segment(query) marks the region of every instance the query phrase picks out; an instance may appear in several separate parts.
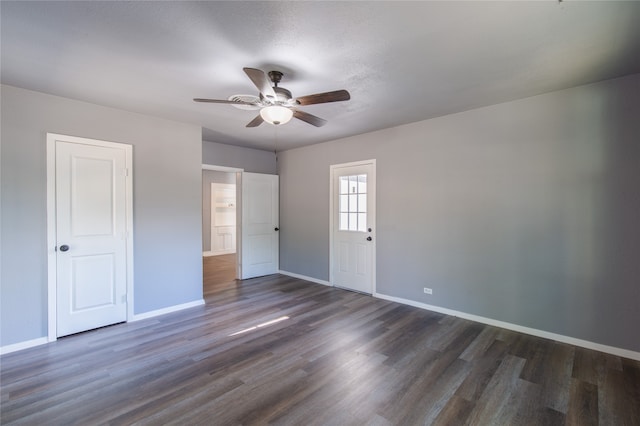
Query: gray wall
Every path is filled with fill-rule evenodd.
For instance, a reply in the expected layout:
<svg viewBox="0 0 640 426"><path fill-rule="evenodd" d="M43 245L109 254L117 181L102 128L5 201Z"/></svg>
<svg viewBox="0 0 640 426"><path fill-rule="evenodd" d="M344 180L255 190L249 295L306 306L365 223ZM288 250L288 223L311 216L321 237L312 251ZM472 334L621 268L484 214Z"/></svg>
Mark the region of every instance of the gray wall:
<svg viewBox="0 0 640 426"><path fill-rule="evenodd" d="M47 132L99 139L133 145L134 246L135 314L200 300L202 295L201 230L201 174L202 148L200 127L151 117L2 85L1 124L2 151L1 262L1 332L0 345L4 346L47 336L46 139Z"/></svg>
<svg viewBox="0 0 640 426"><path fill-rule="evenodd" d="M329 165L373 158L377 159L377 292L634 351L640 351L640 157L640 73L627 77L570 89L308 147L291 150L279 154L281 197L280 269L328 281L329 275ZM426 285L434 289L432 297L421 291Z"/></svg>
<svg viewBox="0 0 640 426"><path fill-rule="evenodd" d="M211 184L213 183L236 184L236 173L207 170L203 170L202 175L202 251L209 251L211 247Z"/></svg>
<svg viewBox="0 0 640 426"><path fill-rule="evenodd" d="M276 157L274 152L234 146L208 141L203 141L202 146L202 158L203 164L212 165L241 168L248 172L272 174L276 174Z"/></svg>

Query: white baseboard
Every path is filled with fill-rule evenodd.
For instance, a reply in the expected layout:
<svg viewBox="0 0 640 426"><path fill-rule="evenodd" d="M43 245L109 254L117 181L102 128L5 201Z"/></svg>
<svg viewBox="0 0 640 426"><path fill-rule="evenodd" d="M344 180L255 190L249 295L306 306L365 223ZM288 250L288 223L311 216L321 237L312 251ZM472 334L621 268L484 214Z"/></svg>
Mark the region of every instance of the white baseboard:
<svg viewBox="0 0 640 426"><path fill-rule="evenodd" d="M165 308L136 315L128 322L132 322L141 320L189 308L204 305L204 299ZM43 337L41 338L35 339L1 347L0 348L0 355L6 354L17 351L49 343L48 337Z"/></svg>
<svg viewBox="0 0 640 426"><path fill-rule="evenodd" d="M43 337L31 340L17 343L1 347L0 348L0 355L2 355L21 350L26 349L33 347L42 345L48 343L49 341L47 337Z"/></svg>
<svg viewBox="0 0 640 426"><path fill-rule="evenodd" d="M304 280L319 284L325 285L327 286L331 286L331 283L327 281L303 275L290 272L282 270L279 270L278 273L284 275Z"/></svg>
<svg viewBox="0 0 640 426"><path fill-rule="evenodd" d="M493 319L449 309L401 298L386 295L379 293L374 293L374 297L408 305L473 321L514 331L535 336L590 349L622 357L640 361L640 352L619 348L588 341L558 334Z"/></svg>
<svg viewBox="0 0 640 426"><path fill-rule="evenodd" d="M387 295L375 292L374 297L399 303L427 310L457 317L481 323L552 340L635 360L640 362L640 352L610 346L571 337L510 323L427 304L406 299ZM204 305L205 301L201 299L196 301L135 315L131 321L136 321L170 313L193 307ZM48 343L48 337L39 338L0 347L0 355L2 355ZM300 279L327 286L331 286L330 282L286 271L279 270L278 273Z"/></svg>
<svg viewBox="0 0 640 426"><path fill-rule="evenodd" d="M203 299L195 301L169 307L147 312L140 314L135 315L129 322L133 322L154 317L194 307L204 305L205 303Z"/></svg>

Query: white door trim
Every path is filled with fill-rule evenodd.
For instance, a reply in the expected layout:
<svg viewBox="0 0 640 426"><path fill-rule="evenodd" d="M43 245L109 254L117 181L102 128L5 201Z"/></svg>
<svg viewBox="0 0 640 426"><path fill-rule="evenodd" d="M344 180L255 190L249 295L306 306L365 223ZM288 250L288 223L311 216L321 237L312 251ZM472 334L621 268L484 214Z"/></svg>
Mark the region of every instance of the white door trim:
<svg viewBox="0 0 640 426"><path fill-rule="evenodd" d="M242 276L242 261L241 257L242 241L242 211L241 192L243 168L238 168L232 167L202 164L202 170L218 171L225 172L236 173L236 179L235 183L236 187L236 275L238 279Z"/></svg>
<svg viewBox="0 0 640 426"><path fill-rule="evenodd" d="M333 173L335 169L356 166L371 165L375 175L376 171L376 159L369 159L360 161L331 165L330 166L329 180L330 190L330 214L329 241L330 245L329 284L331 286L335 286L334 273L334 227L335 223L334 214L335 200L334 202L335 192L333 178ZM376 252L377 240L375 240L372 249L372 294L377 294L376 277ZM376 193L375 178L372 188L372 204L376 209ZM373 223L373 237L376 238L377 234L376 223Z"/></svg>
<svg viewBox="0 0 640 426"><path fill-rule="evenodd" d="M123 149L125 153L125 162L128 173L125 185L126 185L126 247L127 310L127 321L134 319L133 246L133 194L132 175L133 171L132 152L132 145L85 138L47 133L46 145L47 157L47 262L48 298L48 342L57 340L57 311L56 278L57 274L56 257L56 153L56 141L61 140L68 142L101 147Z"/></svg>
<svg viewBox="0 0 640 426"><path fill-rule="evenodd" d="M202 164L202 170L208 170L215 171L228 172L235 173L240 172L244 172L244 168L237 168L233 167L221 166Z"/></svg>

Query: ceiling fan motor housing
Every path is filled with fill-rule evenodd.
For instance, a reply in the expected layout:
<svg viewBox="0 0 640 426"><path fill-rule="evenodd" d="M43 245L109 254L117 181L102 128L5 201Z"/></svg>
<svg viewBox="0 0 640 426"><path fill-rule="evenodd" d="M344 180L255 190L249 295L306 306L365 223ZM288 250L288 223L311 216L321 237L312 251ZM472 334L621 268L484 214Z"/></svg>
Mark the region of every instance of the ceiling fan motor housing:
<svg viewBox="0 0 640 426"><path fill-rule="evenodd" d="M290 91L284 88L278 87L274 87L274 90L276 93L277 102L282 103L287 103L292 99L292 95Z"/></svg>
<svg viewBox="0 0 640 426"><path fill-rule="evenodd" d="M283 104L289 105L293 99L290 91L284 88L280 87L274 87L273 89L276 95L275 103L268 100L260 93L259 97L261 101L268 103L266 104L272 103L280 105Z"/></svg>
<svg viewBox="0 0 640 426"><path fill-rule="evenodd" d="M283 73L279 71L269 71L268 74L269 77L273 83L277 86L281 80L283 76Z"/></svg>
<svg viewBox="0 0 640 426"><path fill-rule="evenodd" d="M289 103L292 99L292 95L290 91L284 88L278 87L278 85L283 77L283 73L279 71L269 71L268 75L270 79L274 85L273 89L276 94L276 103L281 104Z"/></svg>

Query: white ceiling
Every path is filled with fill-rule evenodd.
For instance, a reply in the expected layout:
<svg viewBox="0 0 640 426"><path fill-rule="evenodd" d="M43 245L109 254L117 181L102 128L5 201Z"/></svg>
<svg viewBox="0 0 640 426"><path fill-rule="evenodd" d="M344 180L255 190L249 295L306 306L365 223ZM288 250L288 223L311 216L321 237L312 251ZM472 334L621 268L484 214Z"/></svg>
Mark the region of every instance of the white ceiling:
<svg viewBox="0 0 640 426"><path fill-rule="evenodd" d="M353 135L628 74L640 72L640 2L558 2L552 0L529 2L367 2L24 2L1 1L1 79L6 84L108 106L201 125L205 140L269 150L287 149ZM247 67L283 71L281 86L293 91L293 97L346 88L352 95L349 101L300 108L330 121L320 129L295 119L277 128L265 123L255 129L244 127L257 113L221 104L201 104L191 101L195 97L225 99L234 94L257 94L257 90L241 69Z"/></svg>

